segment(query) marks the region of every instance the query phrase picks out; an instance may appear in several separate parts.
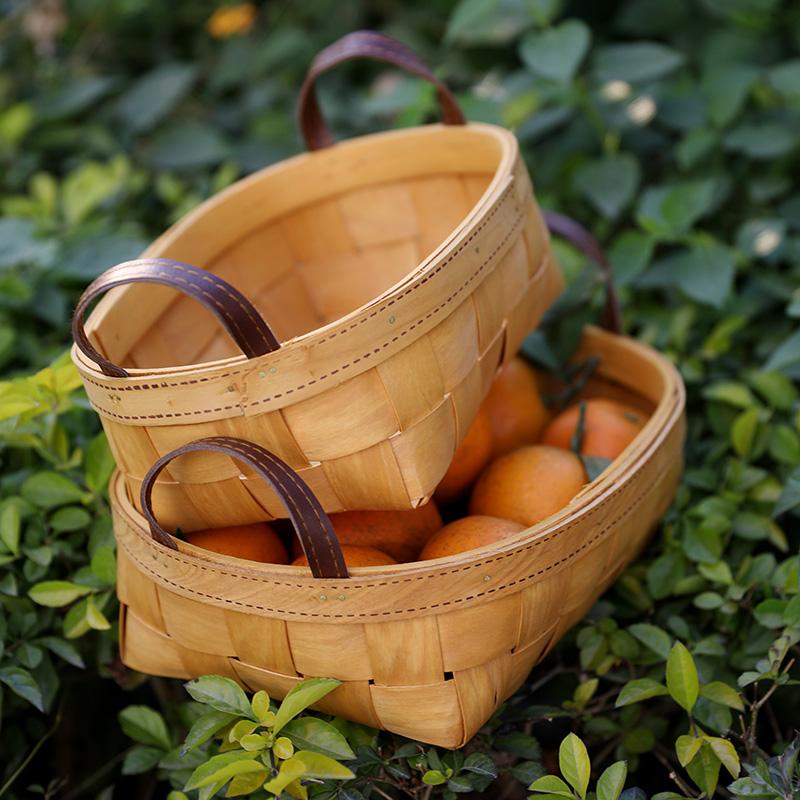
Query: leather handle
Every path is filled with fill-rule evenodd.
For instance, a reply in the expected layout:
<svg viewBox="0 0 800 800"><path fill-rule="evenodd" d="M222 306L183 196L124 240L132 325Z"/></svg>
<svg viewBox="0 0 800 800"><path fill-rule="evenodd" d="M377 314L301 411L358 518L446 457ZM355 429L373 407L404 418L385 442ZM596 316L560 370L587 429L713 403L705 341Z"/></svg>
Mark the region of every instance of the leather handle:
<svg viewBox="0 0 800 800"><path fill-rule="evenodd" d="M88 286L79 300L72 318L72 332L75 343L84 354L98 365L104 374L114 377L128 377L128 372L102 356L88 339L84 327L84 316L89 305L98 296L115 287L132 283L156 283L176 289L196 299L216 315L227 332L246 356L252 358L279 349L280 343L258 311L242 293L221 278L205 270L177 261L161 258L151 258L124 262L105 271Z"/></svg>
<svg viewBox="0 0 800 800"><path fill-rule="evenodd" d="M349 33L319 52L312 61L301 89L298 102L298 121L301 134L309 151L325 148L333 144L334 140L324 121L318 103L315 85L318 77L338 64L355 59L366 58L388 63L427 80L435 86L437 93L444 123L450 125L464 125L465 118L454 96L447 86L435 76L422 59L404 44L384 34L368 30Z"/></svg>
<svg viewBox="0 0 800 800"><path fill-rule="evenodd" d="M613 281L613 276L610 264L601 245L590 232L574 219L565 215L550 211L543 211L543 216L548 229L554 234L567 240L598 264L604 277L606 296L602 320L602 326L607 330L618 335L623 333L622 319L619 301Z"/></svg>
<svg viewBox="0 0 800 800"><path fill-rule="evenodd" d="M143 513L148 522L153 539L172 549L177 549L174 539L158 523L152 509L152 491L158 476L167 464L177 457L191 452L206 451L224 454L250 466L276 493L286 508L309 562L312 573L316 578L348 578L348 572L340 546L331 522L318 500L298 474L279 458L260 446L247 441L231 437L207 437L177 448L158 459L149 470L142 483L140 496Z"/></svg>

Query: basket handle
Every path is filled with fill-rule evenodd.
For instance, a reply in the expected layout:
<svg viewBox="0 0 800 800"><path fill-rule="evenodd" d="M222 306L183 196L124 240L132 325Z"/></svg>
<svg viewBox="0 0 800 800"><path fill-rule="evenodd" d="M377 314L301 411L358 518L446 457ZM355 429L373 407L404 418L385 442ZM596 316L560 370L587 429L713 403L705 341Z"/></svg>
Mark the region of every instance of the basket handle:
<svg viewBox="0 0 800 800"><path fill-rule="evenodd" d="M607 330L619 336L623 333L622 319L619 301L613 281L613 276L610 264L602 247L595 237L585 228L571 217L550 211L543 211L543 216L548 229L554 234L567 240L598 264L604 277L606 296L602 319L602 326Z"/></svg>
<svg viewBox="0 0 800 800"><path fill-rule="evenodd" d="M177 261L161 258L151 258L124 262L108 269L94 280L86 289L79 300L72 317L72 332L75 343L86 356L97 364L105 375L125 378L128 372L102 356L88 339L84 326L84 316L89 305L97 296L117 286L134 283L156 283L176 289L196 299L217 316L226 331L249 359L279 349L280 343L258 311L242 293L221 278L205 270Z"/></svg>
<svg viewBox="0 0 800 800"><path fill-rule="evenodd" d="M149 470L142 483L140 496L143 513L148 522L153 539L172 549L177 549L174 539L158 524L152 509L152 491L158 476L167 464L177 457L191 452L206 451L224 454L250 466L277 494L286 508L309 562L312 573L316 578L348 578L348 572L340 546L331 522L318 500L298 474L279 458L257 444L233 437L207 437L180 447L160 457Z"/></svg>
<svg viewBox="0 0 800 800"><path fill-rule="evenodd" d="M298 103L298 120L301 134L309 152L333 145L334 140L322 116L318 103L315 85L318 77L338 64L354 59L367 58L391 64L431 82L436 88L444 124L452 125L464 125L465 118L454 96L447 86L437 78L421 58L404 44L384 34L373 31L364 30L349 33L319 52L311 63L301 88Z"/></svg>

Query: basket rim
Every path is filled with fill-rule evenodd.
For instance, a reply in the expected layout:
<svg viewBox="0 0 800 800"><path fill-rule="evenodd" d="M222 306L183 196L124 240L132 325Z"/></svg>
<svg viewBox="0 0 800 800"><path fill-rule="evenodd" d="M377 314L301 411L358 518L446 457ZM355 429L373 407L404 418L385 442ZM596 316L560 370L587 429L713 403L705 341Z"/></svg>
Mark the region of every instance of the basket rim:
<svg viewBox="0 0 800 800"><path fill-rule="evenodd" d="M394 577L405 577L427 573L445 575L484 561L489 557L509 555L559 531L565 524L586 515L611 494L632 479L682 419L685 403L685 387L677 370L669 360L651 346L627 336L619 336L588 325L584 332L584 344L589 350L592 340L609 340L657 366L664 379L664 390L653 412L642 430L628 446L597 479L587 484L567 505L544 520L505 540L451 556L396 565L352 568L348 578L334 583L341 586L362 586ZM245 576L256 576L262 580L291 581L309 587L332 586L334 581L313 578L307 568L251 562L210 552L181 540L176 540L180 555L196 564L219 568ZM167 548L151 539L145 519L128 498L122 474L116 469L109 485L109 494L133 530L146 541L154 553L167 552ZM597 371L601 377L603 373L601 364Z"/></svg>
<svg viewBox="0 0 800 800"><path fill-rule="evenodd" d="M436 248L384 292L335 320L282 342L278 350L250 359L241 354L206 362L151 368L126 368L129 376L123 380L106 375L73 344L70 349L72 361L83 376L103 385L132 385L138 380L188 379L198 375L207 376L226 370L270 368L276 361L301 357L303 349L315 346L336 328L352 324L375 306L397 298L409 285L425 277L444 259L451 248L468 235L473 225L490 211L513 186L513 168L519 156L518 142L513 133L505 128L487 123L470 122L462 126L451 126L440 123L379 132L342 141L322 150L301 153L263 168L235 182L220 192L211 196L167 229L146 248L141 257L157 257L171 244L207 214L214 213L217 207L234 199L241 193L281 172L301 168L313 160L338 159L343 154L353 154L363 147L404 138L433 136L444 131L450 136L482 134L495 140L500 146L500 156L493 176L483 194L462 220ZM124 286L112 290L100 300L84 322L87 335L93 334L100 317L109 311L132 287Z"/></svg>

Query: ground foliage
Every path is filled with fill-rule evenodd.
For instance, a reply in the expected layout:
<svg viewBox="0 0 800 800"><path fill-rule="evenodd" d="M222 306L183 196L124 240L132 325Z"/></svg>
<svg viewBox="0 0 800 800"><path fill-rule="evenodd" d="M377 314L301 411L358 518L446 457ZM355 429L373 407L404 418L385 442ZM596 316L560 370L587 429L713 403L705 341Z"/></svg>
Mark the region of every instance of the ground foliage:
<svg viewBox="0 0 800 800"><path fill-rule="evenodd" d="M633 0L618 3L523 0L274 2L220 13L208 2L0 0L0 366L7 377L0 385L0 683L2 706L1 797L164 796L169 790L207 797L216 789L264 796L283 763L287 789L302 797L306 778L315 798L448 797L470 792L502 797L558 797L639 798L726 794L755 799L800 797L795 729L800 721L797 657L800 652L800 328L800 5L789 0ZM676 501L651 545L464 752L445 752L339 721L300 716L278 737L268 697L248 698L218 679L190 687L131 674L115 658L115 562L105 486L113 464L64 351L69 313L79 289L104 268L129 256L205 197L244 174L301 150L293 115L297 89L312 54L339 35L359 27L380 27L419 49L455 89L469 118L505 124L517 132L542 205L577 216L608 246L629 332L660 348L679 366L688 389L687 469ZM423 122L437 114L431 87L370 64L342 67L323 81L322 103L339 136ZM598 280L579 254L560 242L558 252L573 286L527 351L540 362L557 369L593 311Z"/></svg>

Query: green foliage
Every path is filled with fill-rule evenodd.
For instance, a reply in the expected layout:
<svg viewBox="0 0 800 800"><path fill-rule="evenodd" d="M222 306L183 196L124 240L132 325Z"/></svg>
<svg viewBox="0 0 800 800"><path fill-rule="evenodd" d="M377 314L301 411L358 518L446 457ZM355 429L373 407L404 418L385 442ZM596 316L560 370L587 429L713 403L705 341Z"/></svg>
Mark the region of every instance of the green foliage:
<svg viewBox="0 0 800 800"><path fill-rule="evenodd" d="M0 768L0 795L95 796L118 782L120 795L144 796L153 789L135 776L154 771L171 787L170 800L227 792L265 796L264 783L327 800L523 795L584 798L636 800L711 795L743 769L728 790L738 799L798 796L797 745L790 744L800 715L797 660L800 653L800 190L800 9L791 0L630 0L604 5L556 0L484 0L391 4L360 0L262 5L252 32L215 40L205 28L213 3L89 2L66 4L9 3L0 28L0 450L0 715L5 758ZM650 546L463 752L447 752L302 710L328 684L309 684L280 712L262 692L250 698L229 680L209 677L191 683L192 703L168 681L144 680L116 660L115 548L105 492L113 461L66 354L69 311L82 287L107 266L135 256L170 223L240 176L300 151L293 110L302 75L315 51L349 29L383 28L418 48L455 89L468 117L514 128L542 205L577 217L607 246L629 333L664 352L682 373L687 391L686 471L675 502ZM342 137L436 118L435 94L418 80L370 64L342 66L320 83L320 100L334 130ZM544 368L562 372L584 325L596 319L602 296L597 270L569 244L554 242L570 286L524 349ZM566 402L597 366L589 360L569 369ZM334 769L326 759L347 764L352 780L333 780ZM591 476L606 464L586 461Z"/></svg>

